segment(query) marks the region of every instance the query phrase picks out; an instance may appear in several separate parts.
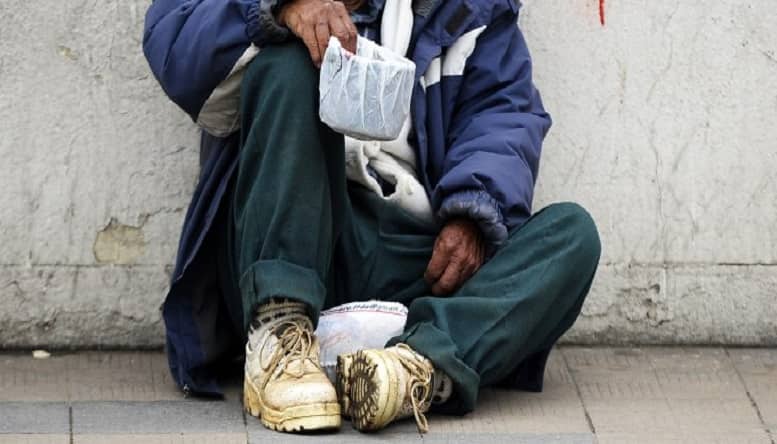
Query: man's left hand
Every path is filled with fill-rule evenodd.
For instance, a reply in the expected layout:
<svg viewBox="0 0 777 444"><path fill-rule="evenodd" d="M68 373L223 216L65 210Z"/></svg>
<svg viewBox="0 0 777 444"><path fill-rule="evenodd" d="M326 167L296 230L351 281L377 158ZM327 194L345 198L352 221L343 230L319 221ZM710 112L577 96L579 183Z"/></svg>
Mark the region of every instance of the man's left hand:
<svg viewBox="0 0 777 444"><path fill-rule="evenodd" d="M476 223L470 220L461 218L451 220L444 226L435 243L432 257L424 276L426 280L432 287L432 293L436 295L444 295L452 293L458 289L470 278L474 275L484 262L485 250L485 244L479 228Z"/></svg>

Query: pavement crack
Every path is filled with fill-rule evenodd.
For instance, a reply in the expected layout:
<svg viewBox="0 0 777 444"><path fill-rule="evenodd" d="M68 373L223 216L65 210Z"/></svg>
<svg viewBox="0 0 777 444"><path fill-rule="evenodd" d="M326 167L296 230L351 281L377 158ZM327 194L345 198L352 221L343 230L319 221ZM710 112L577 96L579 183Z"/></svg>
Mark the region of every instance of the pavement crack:
<svg viewBox="0 0 777 444"><path fill-rule="evenodd" d="M69 442L70 444L74 444L73 425L73 417L72 404L68 406L69 428Z"/></svg>
<svg viewBox="0 0 777 444"><path fill-rule="evenodd" d="M591 433L596 437L596 430L579 386L577 381L570 366L567 358L565 353L563 349L557 349L561 354L564 364L569 374L574 386L579 399L583 408L584 415L588 426Z"/></svg>
<svg viewBox="0 0 777 444"><path fill-rule="evenodd" d="M724 348L724 352L732 364L739 380L745 390L745 392L753 408L757 415L759 421L770 440L770 444L776 444L774 435L766 423L758 405L755 399L751 393L744 378L740 373L739 369L729 351L728 348Z"/></svg>

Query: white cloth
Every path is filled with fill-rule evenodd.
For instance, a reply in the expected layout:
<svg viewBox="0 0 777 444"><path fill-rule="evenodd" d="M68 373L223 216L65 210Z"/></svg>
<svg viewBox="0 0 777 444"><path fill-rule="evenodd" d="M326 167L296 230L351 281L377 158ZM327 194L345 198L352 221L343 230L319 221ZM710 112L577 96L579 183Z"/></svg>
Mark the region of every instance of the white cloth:
<svg viewBox="0 0 777 444"><path fill-rule="evenodd" d="M348 178L362 184L385 199L391 201L419 219L430 221L434 220L430 203L425 189L416 176L417 161L414 149L408 143L408 135L412 126L411 118L407 117L399 136L394 141L362 141L349 137L345 139L346 162L346 173ZM413 23L412 0L386 0L381 25L381 34L382 46L404 56L408 49ZM393 192L385 195L378 181L370 175L368 167L372 168L383 180L395 186Z"/></svg>

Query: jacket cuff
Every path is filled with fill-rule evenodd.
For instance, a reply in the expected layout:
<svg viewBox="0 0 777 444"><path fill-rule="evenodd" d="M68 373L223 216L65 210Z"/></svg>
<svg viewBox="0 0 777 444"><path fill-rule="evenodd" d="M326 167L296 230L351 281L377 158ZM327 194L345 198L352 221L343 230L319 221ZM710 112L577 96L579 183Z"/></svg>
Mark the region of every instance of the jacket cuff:
<svg viewBox="0 0 777 444"><path fill-rule="evenodd" d="M275 16L279 8L288 0L257 0L250 8L248 12L247 31L249 39L255 44L260 47L264 46L269 43L278 43L287 40L291 34L288 28L280 25L276 20Z"/></svg>
<svg viewBox="0 0 777 444"><path fill-rule="evenodd" d="M445 197L437 214L440 220L444 222L455 217L466 217L476 222L487 242L487 257L491 257L504 243L508 237L508 230L501 213L498 202L486 192L481 190L467 190L454 193Z"/></svg>

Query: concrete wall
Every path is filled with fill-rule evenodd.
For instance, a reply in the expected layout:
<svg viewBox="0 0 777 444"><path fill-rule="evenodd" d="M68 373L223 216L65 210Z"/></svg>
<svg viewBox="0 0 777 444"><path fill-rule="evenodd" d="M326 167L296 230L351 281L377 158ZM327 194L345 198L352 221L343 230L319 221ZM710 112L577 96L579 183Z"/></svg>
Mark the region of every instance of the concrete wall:
<svg viewBox="0 0 777 444"><path fill-rule="evenodd" d="M558 200L576 200L588 208L598 222L605 247L601 267L583 316L567 339L578 342L777 344L777 10L771 0L698 2L626 0L608 2L608 27L599 27L595 0L526 0L521 24L535 56L536 80L556 123L546 144L536 207ZM140 50L143 15L149 0L100 1L4 0L0 3L0 232L0 346L152 346L161 344L163 330L158 309L165 291L182 218L196 178L197 133L186 117L165 99L148 71Z"/></svg>

